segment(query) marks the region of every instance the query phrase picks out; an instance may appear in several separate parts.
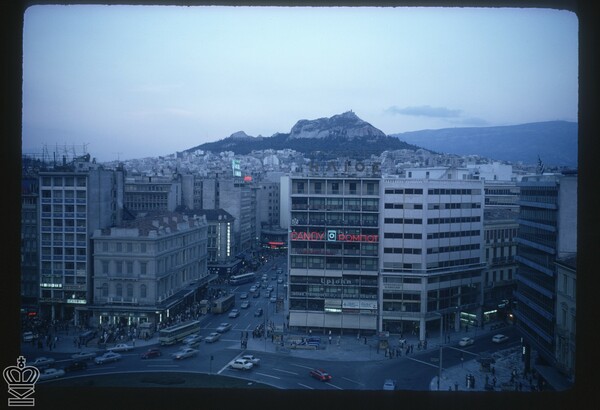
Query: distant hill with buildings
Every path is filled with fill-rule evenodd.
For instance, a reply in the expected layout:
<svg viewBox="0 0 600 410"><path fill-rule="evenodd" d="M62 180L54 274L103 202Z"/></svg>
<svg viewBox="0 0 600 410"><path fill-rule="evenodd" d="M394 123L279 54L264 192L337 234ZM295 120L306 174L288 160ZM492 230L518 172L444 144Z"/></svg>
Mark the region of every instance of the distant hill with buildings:
<svg viewBox="0 0 600 410"><path fill-rule="evenodd" d="M477 155L488 158L516 163L520 161L526 164L533 164L538 162L538 156L545 165L554 166L577 167L578 131L578 126L577 122L557 121L550 121L508 126L460 128L452 128L407 132L391 135L408 143L418 145L430 151L460 155Z"/></svg>
<svg viewBox="0 0 600 410"><path fill-rule="evenodd" d="M379 155L384 151L425 149L433 153L439 153L459 155L475 155L496 160L508 161L512 163L538 164L538 155L545 165L552 166L577 167L577 123L562 121L541 122L509 126L458 128L416 131L387 135L369 123L362 120L352 110L332 117L310 120L302 119L297 122L288 133L277 133L270 137L254 137L239 131L219 141L207 143L185 150L191 152L198 150L210 151L215 153L230 151L240 155L246 155L254 151L292 149L314 159L333 159L343 157L349 157L359 160L369 158L373 155Z"/></svg>

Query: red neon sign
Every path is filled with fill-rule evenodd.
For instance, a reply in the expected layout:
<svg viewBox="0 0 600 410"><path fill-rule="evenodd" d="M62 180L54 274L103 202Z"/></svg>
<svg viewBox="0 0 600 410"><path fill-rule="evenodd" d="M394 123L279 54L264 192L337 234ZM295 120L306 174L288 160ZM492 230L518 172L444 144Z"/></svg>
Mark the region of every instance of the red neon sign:
<svg viewBox="0 0 600 410"><path fill-rule="evenodd" d="M337 233L332 237L331 230L325 238L325 232L291 232L290 237L291 241L321 241L327 239L329 241L354 242L367 242L369 243L378 242L378 235L374 234L351 234Z"/></svg>

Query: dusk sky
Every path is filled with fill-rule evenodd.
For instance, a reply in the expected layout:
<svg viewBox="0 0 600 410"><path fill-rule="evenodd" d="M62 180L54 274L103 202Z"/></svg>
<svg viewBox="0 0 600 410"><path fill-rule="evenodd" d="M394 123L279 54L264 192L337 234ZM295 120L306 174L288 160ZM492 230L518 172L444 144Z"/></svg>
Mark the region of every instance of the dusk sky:
<svg viewBox="0 0 600 410"><path fill-rule="evenodd" d="M350 110L387 134L452 127L509 125L552 120L578 121L578 19L573 12L549 9L455 8L288 8L284 7L37 5L26 10L23 37L23 153L41 153L44 147L82 146L100 162L167 155L207 142L223 139L240 130L252 136L287 133L298 120L328 117Z"/></svg>

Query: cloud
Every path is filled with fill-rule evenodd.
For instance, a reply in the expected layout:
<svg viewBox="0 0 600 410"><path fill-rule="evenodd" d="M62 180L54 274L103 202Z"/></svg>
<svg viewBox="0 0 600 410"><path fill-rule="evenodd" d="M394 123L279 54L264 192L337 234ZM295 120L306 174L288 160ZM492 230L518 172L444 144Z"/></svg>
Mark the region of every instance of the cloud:
<svg viewBox="0 0 600 410"><path fill-rule="evenodd" d="M397 114L404 115L417 116L421 116L439 118L450 118L459 117L462 111L457 109L449 109L445 107L432 107L428 105L423 106L399 108L395 106L386 109L386 112L396 115Z"/></svg>

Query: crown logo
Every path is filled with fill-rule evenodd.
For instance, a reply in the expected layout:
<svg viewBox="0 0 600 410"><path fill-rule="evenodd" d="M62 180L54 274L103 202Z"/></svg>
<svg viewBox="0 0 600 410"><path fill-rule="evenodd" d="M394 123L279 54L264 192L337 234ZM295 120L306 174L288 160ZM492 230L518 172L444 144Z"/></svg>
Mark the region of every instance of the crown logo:
<svg viewBox="0 0 600 410"><path fill-rule="evenodd" d="M30 397L35 391L35 384L39 378L41 372L35 367L25 365L26 360L22 355L17 360L17 366L8 366L3 371L3 377L8 385L8 392L12 397L8 397L8 406L35 406L35 399Z"/></svg>

